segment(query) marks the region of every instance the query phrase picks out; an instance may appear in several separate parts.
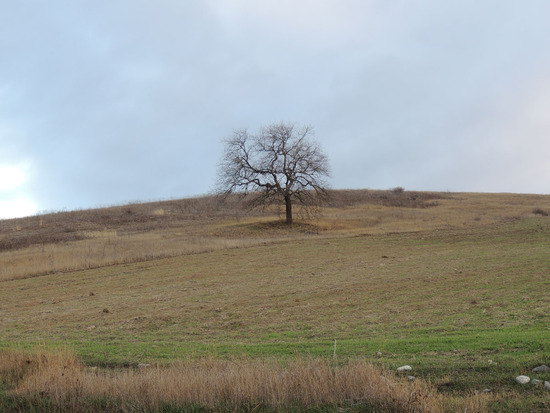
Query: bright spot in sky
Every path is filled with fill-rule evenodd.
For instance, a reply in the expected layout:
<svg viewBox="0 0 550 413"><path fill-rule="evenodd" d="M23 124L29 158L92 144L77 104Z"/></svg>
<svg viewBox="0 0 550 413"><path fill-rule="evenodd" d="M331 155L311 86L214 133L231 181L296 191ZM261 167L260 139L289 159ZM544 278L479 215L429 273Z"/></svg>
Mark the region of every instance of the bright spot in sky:
<svg viewBox="0 0 550 413"><path fill-rule="evenodd" d="M37 206L29 197L25 195L24 186L27 181L30 164L22 164L20 165L0 166L0 219L14 218L27 216L35 214L37 210Z"/></svg>
<svg viewBox="0 0 550 413"><path fill-rule="evenodd" d="M4 219L22 217L29 216L35 214L37 210L36 205L31 201L27 199L19 198L21 199L0 200L0 219Z"/></svg>
<svg viewBox="0 0 550 413"><path fill-rule="evenodd" d="M16 188L22 185L26 180L26 175L22 167L12 166L0 166L0 191L11 190Z"/></svg>

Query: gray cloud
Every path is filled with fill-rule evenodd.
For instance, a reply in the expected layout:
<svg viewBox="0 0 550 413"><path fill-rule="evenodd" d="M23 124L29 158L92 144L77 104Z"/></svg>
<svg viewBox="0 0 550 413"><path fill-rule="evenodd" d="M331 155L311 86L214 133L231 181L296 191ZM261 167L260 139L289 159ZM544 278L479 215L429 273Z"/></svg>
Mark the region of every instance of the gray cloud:
<svg viewBox="0 0 550 413"><path fill-rule="evenodd" d="M550 55L546 43L550 35L547 19L550 5L540 0L521 4L510 1L444 3L428 0L415 3L347 0L259 2L250 0L182 2L165 0L158 2L58 2L55 6L23 1L3 6L4 23L0 28L0 166L28 164L26 182L16 189L18 199L31 199L39 210L86 207L129 201L187 196L208 192L214 185L216 164L221 153L220 140L242 126L254 129L271 122L286 120L313 125L332 165L334 188L383 188L402 186L412 189L468 191L550 192L547 176L550 171L544 156L549 150L547 110L550 103ZM0 201L9 202L16 192L0 190Z"/></svg>

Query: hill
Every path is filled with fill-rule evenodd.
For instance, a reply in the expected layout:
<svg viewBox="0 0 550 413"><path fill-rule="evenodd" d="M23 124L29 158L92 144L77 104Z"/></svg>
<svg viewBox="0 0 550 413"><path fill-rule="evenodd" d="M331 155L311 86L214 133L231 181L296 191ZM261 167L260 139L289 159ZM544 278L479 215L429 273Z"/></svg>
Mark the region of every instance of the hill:
<svg viewBox="0 0 550 413"><path fill-rule="evenodd" d="M291 230L280 224L281 211L276 208L250 211L245 208L243 200L233 197L220 204L212 195L198 198L117 206L99 209L52 213L17 219L0 220L0 261L5 264L0 269L0 280L32 276L63 271L68 271L203 252L302 238L423 231L438 229L469 228L546 214L550 209L547 196L508 194L457 194L402 191L398 189L390 191L357 190L333 191L331 203L322 210L319 220L298 220Z"/></svg>
<svg viewBox="0 0 550 413"><path fill-rule="evenodd" d="M418 383L432 383L418 392L428 399L447 396L438 406L464 406L477 391L476 404L492 411L515 409L542 410L550 408L548 393L542 386L520 387L513 379L522 372L532 376L531 368L550 361L548 338L550 222L545 214L550 210L549 196L508 194L425 193L397 190L389 191L335 191L331 202L317 219L302 219L290 228L280 222L276 209L247 213L237 197L220 206L213 197L121 206L95 210L58 213L0 222L0 236L2 271L0 278L0 345L11 354L15 343L22 350L37 343L68 345L85 365L112 368L214 357L218 360L281 360L286 363L301 357L318 357L340 364L351 360L366 360L384 370L394 371L399 365L410 364ZM538 373L535 378L550 381L550 373ZM411 411L424 403L395 411Z"/></svg>

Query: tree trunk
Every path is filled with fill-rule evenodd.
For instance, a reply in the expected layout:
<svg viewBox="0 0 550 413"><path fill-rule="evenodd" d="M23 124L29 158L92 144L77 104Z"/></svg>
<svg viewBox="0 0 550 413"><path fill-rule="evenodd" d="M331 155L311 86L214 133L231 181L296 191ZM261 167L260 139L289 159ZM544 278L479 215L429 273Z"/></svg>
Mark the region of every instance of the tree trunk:
<svg viewBox="0 0 550 413"><path fill-rule="evenodd" d="M286 214L286 224L291 225L293 221L292 214L292 208L291 197L288 195L285 196Z"/></svg>

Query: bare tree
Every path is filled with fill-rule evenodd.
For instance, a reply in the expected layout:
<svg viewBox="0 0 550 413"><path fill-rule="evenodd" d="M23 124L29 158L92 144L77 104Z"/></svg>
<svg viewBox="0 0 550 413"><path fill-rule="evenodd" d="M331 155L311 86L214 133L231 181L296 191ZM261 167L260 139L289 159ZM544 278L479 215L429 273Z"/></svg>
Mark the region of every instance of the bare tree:
<svg viewBox="0 0 550 413"><path fill-rule="evenodd" d="M299 201L301 205L307 209L316 206L327 197L326 185L324 178L329 176L328 159L314 140L313 128L307 126L298 128L293 125L280 122L263 128L255 135L249 134L246 129L235 131L231 137L225 140L225 152L219 165L218 178L218 192L226 196L236 192L246 195L251 194L251 206L269 205L275 203L284 203L286 210L286 224L293 224L292 204L294 200Z"/></svg>

